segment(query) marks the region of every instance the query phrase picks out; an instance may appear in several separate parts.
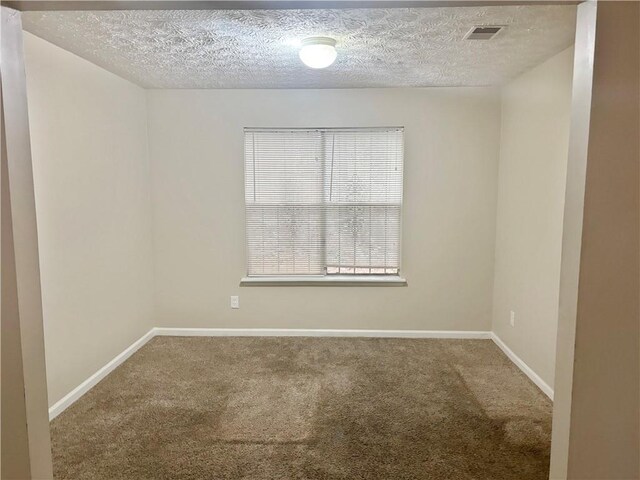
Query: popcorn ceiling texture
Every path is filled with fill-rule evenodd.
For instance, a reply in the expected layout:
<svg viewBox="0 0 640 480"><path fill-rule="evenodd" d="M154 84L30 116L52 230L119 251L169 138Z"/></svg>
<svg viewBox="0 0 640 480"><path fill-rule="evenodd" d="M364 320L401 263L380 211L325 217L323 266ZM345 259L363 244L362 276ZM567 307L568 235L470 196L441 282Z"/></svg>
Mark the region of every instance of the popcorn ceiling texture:
<svg viewBox="0 0 640 480"><path fill-rule="evenodd" d="M482 86L503 84L569 46L573 43L575 26L575 7L567 5L530 6L369 9L156 11L103 11L25 12L22 19L26 30L142 86L149 88L347 88L370 87ZM300 61L297 55L300 39L314 35L325 35L337 39L338 60L330 67L320 71L307 68ZM471 41L462 39L474 25L506 25L506 29L490 41Z"/></svg>

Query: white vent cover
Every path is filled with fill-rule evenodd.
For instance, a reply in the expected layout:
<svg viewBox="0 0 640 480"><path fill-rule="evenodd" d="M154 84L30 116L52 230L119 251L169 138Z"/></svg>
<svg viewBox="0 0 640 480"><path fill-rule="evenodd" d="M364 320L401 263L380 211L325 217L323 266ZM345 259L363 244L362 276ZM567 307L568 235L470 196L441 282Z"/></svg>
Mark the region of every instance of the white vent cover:
<svg viewBox="0 0 640 480"><path fill-rule="evenodd" d="M483 26L475 26L465 35L464 39L469 40L486 40L493 39L499 32L503 30L504 26L490 25L485 25Z"/></svg>

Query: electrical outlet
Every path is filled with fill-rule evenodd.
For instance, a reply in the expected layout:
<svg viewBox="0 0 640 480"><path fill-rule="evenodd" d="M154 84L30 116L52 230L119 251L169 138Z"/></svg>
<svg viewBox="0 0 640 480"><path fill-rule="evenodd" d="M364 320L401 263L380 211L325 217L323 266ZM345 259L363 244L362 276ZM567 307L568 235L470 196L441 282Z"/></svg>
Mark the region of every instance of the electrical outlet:
<svg viewBox="0 0 640 480"><path fill-rule="evenodd" d="M230 305L232 309L239 309L239 296L231 296L230 299Z"/></svg>
<svg viewBox="0 0 640 480"><path fill-rule="evenodd" d="M514 327L515 325L515 313L514 311L510 311L510 323L511 327Z"/></svg>

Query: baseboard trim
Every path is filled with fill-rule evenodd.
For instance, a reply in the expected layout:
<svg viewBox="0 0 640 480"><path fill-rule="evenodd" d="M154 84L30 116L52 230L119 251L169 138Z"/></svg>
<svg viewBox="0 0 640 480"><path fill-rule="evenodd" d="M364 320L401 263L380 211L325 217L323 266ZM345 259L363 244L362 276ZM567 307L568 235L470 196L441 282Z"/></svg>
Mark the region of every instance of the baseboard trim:
<svg viewBox="0 0 640 480"><path fill-rule="evenodd" d="M49 408L49 420L51 421L86 393L131 356L155 336L154 329L152 329L92 375L64 397Z"/></svg>
<svg viewBox="0 0 640 480"><path fill-rule="evenodd" d="M251 337L255 336L274 337L365 337L388 338L428 338L461 339L491 339L491 331L442 331L420 330L385 330L335 329L281 329L259 328L173 328L155 327L154 334L158 336L203 336L207 337L228 336L242 336Z"/></svg>
<svg viewBox="0 0 640 480"><path fill-rule="evenodd" d="M546 383L541 377L510 349L498 335L491 331L490 337L494 342L517 367L541 390L553 401L554 397L554 389Z"/></svg>
<svg viewBox="0 0 640 480"><path fill-rule="evenodd" d="M155 327L148 332L60 400L49 408L49 419L52 420L86 393L148 342L156 336L190 336L213 337L235 336L252 337L345 337L378 338L418 338L451 339L491 339L520 370L526 375L553 401L554 390L547 384L493 332L487 331L451 331L429 330L381 330L347 329L282 329L260 328L181 328Z"/></svg>

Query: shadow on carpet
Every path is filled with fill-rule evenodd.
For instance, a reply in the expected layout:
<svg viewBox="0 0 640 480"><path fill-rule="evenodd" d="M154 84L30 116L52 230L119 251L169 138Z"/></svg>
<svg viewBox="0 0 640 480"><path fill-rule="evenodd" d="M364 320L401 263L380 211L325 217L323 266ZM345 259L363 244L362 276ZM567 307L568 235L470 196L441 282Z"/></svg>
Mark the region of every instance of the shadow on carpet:
<svg viewBox="0 0 640 480"><path fill-rule="evenodd" d="M552 403L514 366L490 340L310 338L250 338L156 337L51 423L55 478L79 480L149 479L343 480L406 479L546 480L548 476Z"/></svg>

